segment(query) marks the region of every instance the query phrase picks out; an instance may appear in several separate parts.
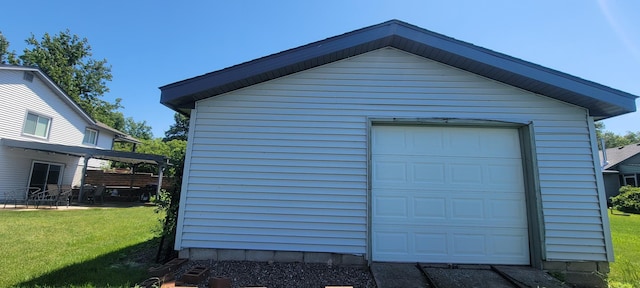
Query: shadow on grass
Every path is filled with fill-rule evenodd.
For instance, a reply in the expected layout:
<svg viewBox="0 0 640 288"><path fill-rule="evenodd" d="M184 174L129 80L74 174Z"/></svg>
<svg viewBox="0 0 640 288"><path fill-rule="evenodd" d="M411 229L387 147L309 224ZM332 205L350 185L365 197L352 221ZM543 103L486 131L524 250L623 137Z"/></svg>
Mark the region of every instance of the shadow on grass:
<svg viewBox="0 0 640 288"><path fill-rule="evenodd" d="M19 284L15 287L131 287L143 281L148 278L147 271L148 267L153 266L159 242L159 238L155 238L148 241L135 245L79 263L68 266Z"/></svg>

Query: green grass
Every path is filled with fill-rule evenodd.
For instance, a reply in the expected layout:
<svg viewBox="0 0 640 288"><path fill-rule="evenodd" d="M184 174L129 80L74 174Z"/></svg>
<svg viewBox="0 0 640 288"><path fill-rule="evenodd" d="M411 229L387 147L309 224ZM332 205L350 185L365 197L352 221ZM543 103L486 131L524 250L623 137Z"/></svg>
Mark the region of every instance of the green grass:
<svg viewBox="0 0 640 288"><path fill-rule="evenodd" d="M156 235L159 228L158 214L154 213L154 207L135 207L129 208L96 209L55 211L50 210L28 211L0 211L0 245L2 253L0 259L0 287L128 287L144 279L146 275L146 269L150 263L137 263L135 255L143 255L142 251L152 251L157 242Z"/></svg>
<svg viewBox="0 0 640 288"><path fill-rule="evenodd" d="M640 287L640 215L632 214L629 216L621 216L622 212L617 212L613 215L609 214L615 257L615 262L610 264L610 272L608 276L610 287Z"/></svg>

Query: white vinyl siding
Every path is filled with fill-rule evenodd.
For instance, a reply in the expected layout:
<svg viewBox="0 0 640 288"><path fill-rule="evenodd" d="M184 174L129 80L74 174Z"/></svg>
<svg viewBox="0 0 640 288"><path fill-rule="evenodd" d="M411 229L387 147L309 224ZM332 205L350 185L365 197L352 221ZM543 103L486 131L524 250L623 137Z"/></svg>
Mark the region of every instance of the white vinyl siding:
<svg viewBox="0 0 640 288"><path fill-rule="evenodd" d="M74 146L81 146L83 141L85 129L90 123L58 95L37 76L30 81L23 79L25 72L20 70L12 70L0 69L0 112L0 138L5 138L23 141L35 141ZM8 188L22 187L27 185L32 160L43 161L50 161L65 164L64 184L79 184L79 178L75 175L81 175L82 158L30 151L0 146L0 159L5 163L11 163L11 165L0 165L0 190L4 191ZM47 137L35 137L29 133L25 133L25 123L28 113L49 119ZM110 149L113 133L100 131L96 148ZM36 124L36 134L42 133ZM35 131L30 127L26 132ZM41 122L41 128L45 124Z"/></svg>
<svg viewBox="0 0 640 288"><path fill-rule="evenodd" d="M183 199L177 248L214 248L310 251L364 254L367 249L367 177L368 118L447 118L486 119L531 124L535 136L544 215L546 260L606 260L603 229L597 197L596 180L590 143L586 110L581 108L521 90L448 66L391 48L385 48L197 102L189 144Z"/></svg>
<svg viewBox="0 0 640 288"><path fill-rule="evenodd" d="M26 137L22 135L27 113L43 116L50 119L50 128L48 138L48 143L78 146L82 143L87 122L55 93L38 77L34 77L32 82L23 81L23 71L0 70L0 96L4 99L0 103L0 108L3 125L0 125L0 138L8 138L26 141L34 140L34 137Z"/></svg>
<svg viewBox="0 0 640 288"><path fill-rule="evenodd" d="M48 162L64 164L65 168L62 180L62 183L66 185L79 185L82 170L80 169L77 157L68 156L56 154L40 153L22 149L16 149L0 145L0 158L7 163L11 163L11 165L0 165L0 187L3 191L28 186L29 175L33 161Z"/></svg>

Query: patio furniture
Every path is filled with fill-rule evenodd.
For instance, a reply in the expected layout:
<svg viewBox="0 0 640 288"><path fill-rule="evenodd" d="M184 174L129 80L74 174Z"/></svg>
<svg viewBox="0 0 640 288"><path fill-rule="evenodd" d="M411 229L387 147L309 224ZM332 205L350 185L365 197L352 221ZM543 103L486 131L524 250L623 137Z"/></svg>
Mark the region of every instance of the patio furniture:
<svg viewBox="0 0 640 288"><path fill-rule="evenodd" d="M103 196L105 190L105 186L103 185L98 185L100 186L96 186L93 190L91 194L88 194L87 201L88 202L94 204L96 203L96 199L99 198L102 205L103 201L104 201Z"/></svg>
<svg viewBox="0 0 640 288"><path fill-rule="evenodd" d="M52 208L55 203L57 209L58 203L61 197L65 197L65 194L62 194L62 189L56 184L47 184L47 190L41 191L35 193L31 193L27 203L32 202L38 208L42 204L48 203ZM68 194L70 196L70 188Z"/></svg>
<svg viewBox="0 0 640 288"><path fill-rule="evenodd" d="M18 202L23 201L27 204L29 204L27 202L29 198L30 193L40 192L40 188L36 187L24 187L22 188L17 188L5 191L4 196L4 208L6 208L7 203L12 202L14 203L14 208L18 208L17 207Z"/></svg>
<svg viewBox="0 0 640 288"><path fill-rule="evenodd" d="M60 192L57 200L56 201L56 207L61 203L65 204L68 208L69 206L71 201L72 193L72 189L71 185L61 185L60 188Z"/></svg>

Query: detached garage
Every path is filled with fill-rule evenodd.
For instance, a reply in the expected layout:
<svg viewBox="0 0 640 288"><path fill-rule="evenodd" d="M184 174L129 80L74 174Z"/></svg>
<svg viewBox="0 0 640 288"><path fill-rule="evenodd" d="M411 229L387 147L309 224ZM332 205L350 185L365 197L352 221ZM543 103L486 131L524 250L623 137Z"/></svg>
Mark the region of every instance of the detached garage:
<svg viewBox="0 0 640 288"><path fill-rule="evenodd" d="M613 257L602 178L598 161L594 121L635 111L636 96L393 20L161 87L161 103L190 117L189 141L187 150L175 248L183 257L265 261L269 260L347 263L369 263L373 261L531 265L539 268L571 271L577 262L583 270L606 272Z"/></svg>

